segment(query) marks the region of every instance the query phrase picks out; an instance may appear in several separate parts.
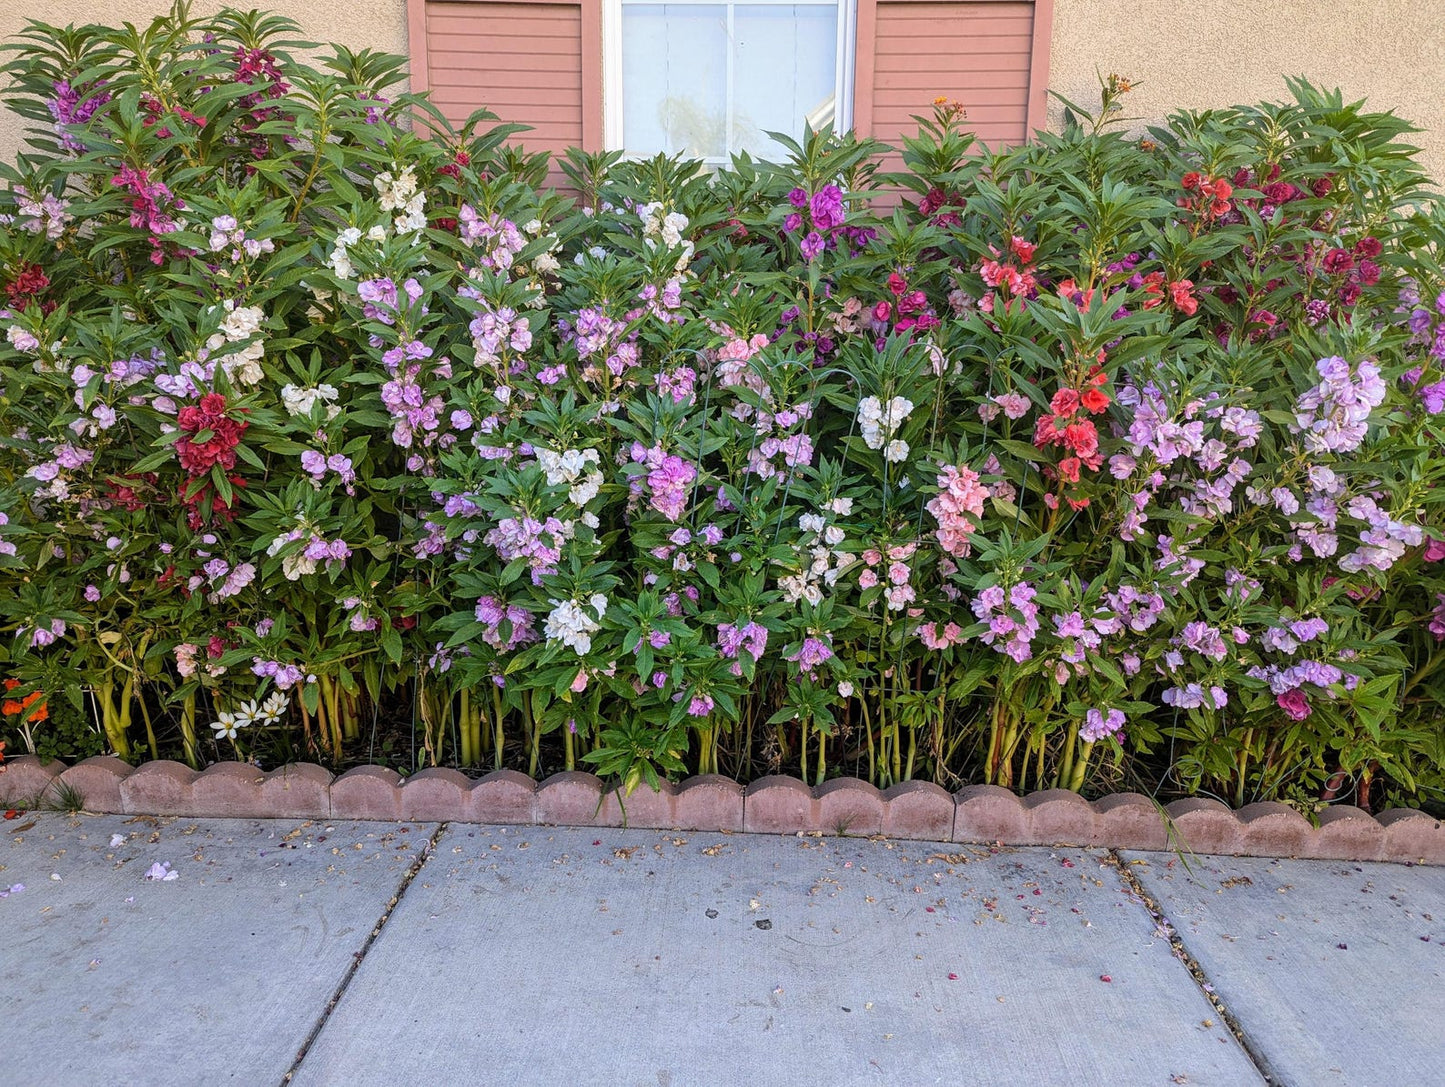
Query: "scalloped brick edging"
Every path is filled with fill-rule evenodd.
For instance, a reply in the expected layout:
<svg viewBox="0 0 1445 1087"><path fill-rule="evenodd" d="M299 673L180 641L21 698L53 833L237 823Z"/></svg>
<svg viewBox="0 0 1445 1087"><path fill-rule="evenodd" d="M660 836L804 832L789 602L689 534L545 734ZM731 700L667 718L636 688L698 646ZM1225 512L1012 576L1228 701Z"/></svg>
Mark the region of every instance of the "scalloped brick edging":
<svg viewBox="0 0 1445 1087"><path fill-rule="evenodd" d="M114 757L91 757L73 766L20 755L0 764L0 808L54 805L61 786L81 796L86 811L192 817L303 818L651 828L714 832L815 833L935 841L1162 850L1181 846L1202 854L1384 861L1445 865L1445 823L1415 809L1391 809L1375 817L1357 808L1335 804L1321 813L1317 827L1283 803L1256 803L1234 812L1217 801L1193 797L1168 804L1166 821L1153 801L1137 793L1113 794L1092 802L1066 790L1046 790L1021 797L996 786L972 785L953 794L933 783L911 780L882 791L858 779L834 779L814 788L786 775L761 778L745 788L728 778L708 774L622 797L589 772L563 772L539 782L514 770L500 770L475 780L454 769L425 769L405 779L386 767L360 766L337 777L318 765L296 764L265 772L241 763L217 763L200 772L164 759L133 767Z"/></svg>

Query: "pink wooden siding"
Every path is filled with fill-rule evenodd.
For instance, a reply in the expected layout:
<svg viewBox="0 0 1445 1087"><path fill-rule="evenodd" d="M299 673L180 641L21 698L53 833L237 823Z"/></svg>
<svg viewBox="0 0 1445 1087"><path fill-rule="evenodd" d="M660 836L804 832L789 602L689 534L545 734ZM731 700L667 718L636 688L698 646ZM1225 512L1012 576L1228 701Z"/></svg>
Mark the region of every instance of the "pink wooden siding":
<svg viewBox="0 0 1445 1087"><path fill-rule="evenodd" d="M855 124L859 133L889 141L917 133L913 115L930 116L933 100L941 95L966 107L968 127L989 146L1023 142L1034 128L1043 126L1052 0L860 0L855 75Z"/></svg>
<svg viewBox="0 0 1445 1087"><path fill-rule="evenodd" d="M892 141L917 130L912 115L929 115L934 98L941 96L963 103L969 127L989 146L1019 142L1044 124L1053 0L858 0L853 120L858 133ZM484 106L505 120L528 124L534 129L513 139L530 149L557 153L572 145L599 151L603 145L601 0L407 0L413 90L429 90L433 100L453 122Z"/></svg>
<svg viewBox="0 0 1445 1087"><path fill-rule="evenodd" d="M454 124L462 121L475 109L485 107L505 121L529 124L533 129L512 139L529 150L543 150L558 154L572 145L599 150L602 140L600 0L409 0L413 89L430 91L432 100Z"/></svg>

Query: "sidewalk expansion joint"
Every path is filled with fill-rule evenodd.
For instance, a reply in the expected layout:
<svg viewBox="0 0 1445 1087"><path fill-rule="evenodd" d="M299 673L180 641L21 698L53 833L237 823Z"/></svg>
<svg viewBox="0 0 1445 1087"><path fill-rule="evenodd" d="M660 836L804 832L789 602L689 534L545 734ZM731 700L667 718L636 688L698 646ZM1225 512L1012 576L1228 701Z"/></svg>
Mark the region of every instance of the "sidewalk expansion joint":
<svg viewBox="0 0 1445 1087"><path fill-rule="evenodd" d="M391 898L358 952L353 953L353 959L299 1050L294 1061L281 1080L281 1087L286 1087L291 1081L314 1043L328 1022L365 958L417 875L430 857L450 824L442 821L420 851L419 855L404 875L395 893Z"/></svg>
<svg viewBox="0 0 1445 1087"><path fill-rule="evenodd" d="M1166 915L1162 907L1147 891L1131 870L1128 862L1115 849L1108 849L1106 855L1131 893L1146 909L1162 934L1167 938L1175 956L1185 967L1198 988L1233 1035L1266 1084L1276 1087L1287 1087L1270 1069L1259 1048L1247 1034L1235 1016L1230 1012L1206 973L1184 943L1177 929Z"/></svg>

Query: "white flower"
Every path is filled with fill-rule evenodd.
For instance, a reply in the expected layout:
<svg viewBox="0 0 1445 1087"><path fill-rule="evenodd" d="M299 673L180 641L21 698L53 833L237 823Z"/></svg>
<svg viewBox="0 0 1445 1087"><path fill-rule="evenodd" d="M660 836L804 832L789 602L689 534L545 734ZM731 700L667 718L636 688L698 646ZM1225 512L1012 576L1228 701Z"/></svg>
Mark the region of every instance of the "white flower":
<svg viewBox="0 0 1445 1087"><path fill-rule="evenodd" d="M251 306L239 306L231 299L224 304L227 312L220 325L221 331L229 342L238 342L254 335L259 332L265 317L263 310L259 307Z"/></svg>
<svg viewBox="0 0 1445 1087"><path fill-rule="evenodd" d="M237 733L237 726L236 717L233 713L221 712L218 716L218 720L211 723L210 727L217 732L215 738L218 742L222 738L235 740Z"/></svg>
<svg viewBox="0 0 1445 1087"><path fill-rule="evenodd" d="M678 248L683 242L682 233L689 224L688 217L679 212L671 212L662 220L661 233L663 242L670 248Z"/></svg>
<svg viewBox="0 0 1445 1087"><path fill-rule="evenodd" d="M310 388L302 388L289 384L283 387L281 391L283 403L288 413L294 416L309 415L317 402L328 402L336 400L339 394L335 386L327 383ZM327 413L329 419L339 412L339 406L330 406Z"/></svg>
<svg viewBox="0 0 1445 1087"><path fill-rule="evenodd" d="M838 682L837 689L839 695L844 698L850 698L854 693L855 688L851 682L845 680Z"/></svg>
<svg viewBox="0 0 1445 1087"><path fill-rule="evenodd" d="M899 463L907 459L910 449L908 443L900 439L894 439L888 443L884 455L886 461L893 463Z"/></svg>
<svg viewBox="0 0 1445 1087"><path fill-rule="evenodd" d="M533 265L537 272L545 274L551 274L555 273L559 270L560 265L556 257L550 253L542 253L535 258Z"/></svg>
<svg viewBox="0 0 1445 1087"><path fill-rule="evenodd" d="M850 497L838 497L827 504L827 508L832 512L841 516L847 516L852 513L853 505L853 499Z"/></svg>
<svg viewBox="0 0 1445 1087"><path fill-rule="evenodd" d="M577 602L552 600L553 608L544 625L544 634L549 641L558 641L574 650L578 656L585 656L591 649L591 635L600 630L600 624L589 617ZM590 602L600 618L606 606L606 598L597 593ZM600 599L601 607L596 604Z"/></svg>
<svg viewBox="0 0 1445 1087"><path fill-rule="evenodd" d="M841 527L834 525L828 527L824 530L823 537L827 545L835 547L845 539L846 533Z"/></svg>
<svg viewBox="0 0 1445 1087"><path fill-rule="evenodd" d="M346 248L338 245L332 251L328 258L327 264L338 278L349 279L355 275L355 269L349 260Z"/></svg>
<svg viewBox="0 0 1445 1087"><path fill-rule="evenodd" d="M253 385L259 383L265 375L261 365L261 360L264 354L264 343L255 341L238 351L220 357L217 361L230 380L240 385ZM219 333L208 339L207 347L213 351L224 344L224 338Z"/></svg>
<svg viewBox="0 0 1445 1087"><path fill-rule="evenodd" d="M817 534L823 532L825 527L825 520L821 515L813 514L804 514L799 517L799 526L800 530L806 533L812 533Z"/></svg>
<svg viewBox="0 0 1445 1087"><path fill-rule="evenodd" d="M368 240L379 243L385 241L386 237L386 230L383 225L377 224L370 228L367 232L366 236Z"/></svg>
<svg viewBox="0 0 1445 1087"><path fill-rule="evenodd" d="M884 405L875 397L867 397L860 401L858 407L859 426L866 445L872 449L881 449L901 425L915 405L905 397L894 397Z"/></svg>

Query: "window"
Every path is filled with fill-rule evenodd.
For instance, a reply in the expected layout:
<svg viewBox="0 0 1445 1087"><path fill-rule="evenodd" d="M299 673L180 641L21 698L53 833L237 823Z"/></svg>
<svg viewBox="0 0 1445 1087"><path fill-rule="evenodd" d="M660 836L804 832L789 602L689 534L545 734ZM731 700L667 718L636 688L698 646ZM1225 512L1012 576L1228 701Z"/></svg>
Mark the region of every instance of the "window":
<svg viewBox="0 0 1445 1087"><path fill-rule="evenodd" d="M637 156L680 153L722 165L740 150L765 159L783 158L784 150L765 133L773 130L799 139L805 122L816 130L829 122L842 131L850 127L854 17L852 0L717 2L713 0L675 0L669 3L611 0L604 12L607 146Z"/></svg>

